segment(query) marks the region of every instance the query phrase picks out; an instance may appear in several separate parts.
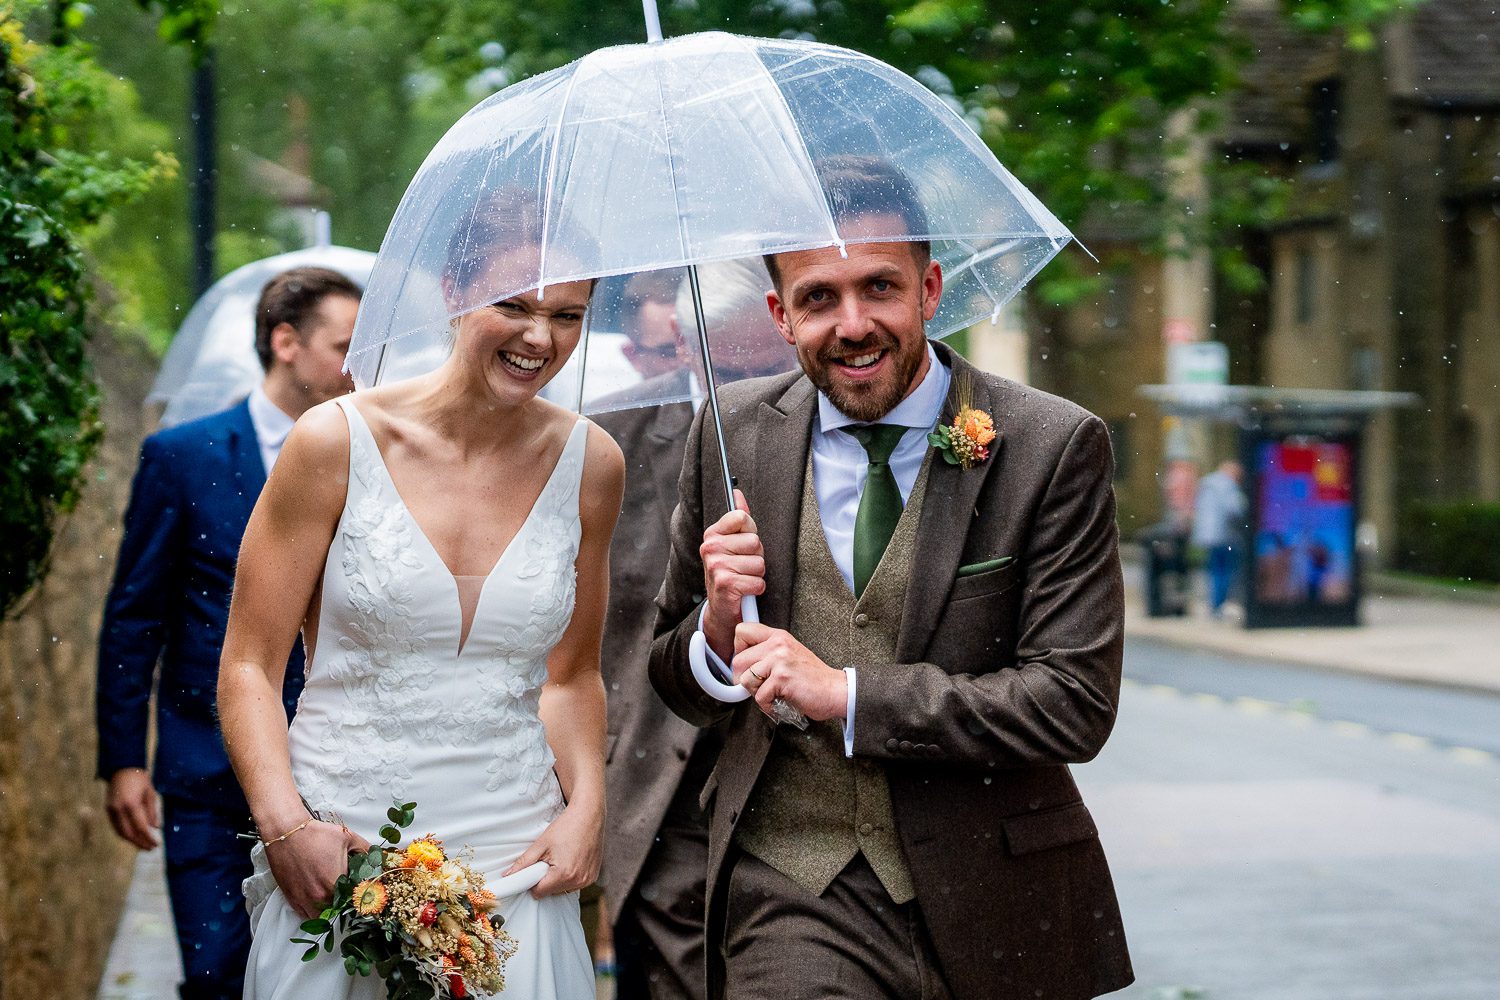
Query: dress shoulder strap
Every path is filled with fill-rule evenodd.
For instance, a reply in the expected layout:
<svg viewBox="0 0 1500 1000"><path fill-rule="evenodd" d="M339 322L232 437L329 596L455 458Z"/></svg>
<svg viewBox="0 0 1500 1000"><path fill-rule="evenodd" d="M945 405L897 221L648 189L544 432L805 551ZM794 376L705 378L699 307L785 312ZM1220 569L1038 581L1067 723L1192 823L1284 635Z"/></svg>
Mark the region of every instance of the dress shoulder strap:
<svg viewBox="0 0 1500 1000"><path fill-rule="evenodd" d="M349 426L350 445L349 460L350 484L359 483L366 490L379 490L381 485L377 474L382 465L378 448L372 432L359 409L348 396L338 397L334 401L343 413Z"/></svg>
<svg viewBox="0 0 1500 1000"><path fill-rule="evenodd" d="M558 500L565 503L574 501L579 497L584 469L589 421L581 415L572 427L551 479L545 489L556 490Z"/></svg>

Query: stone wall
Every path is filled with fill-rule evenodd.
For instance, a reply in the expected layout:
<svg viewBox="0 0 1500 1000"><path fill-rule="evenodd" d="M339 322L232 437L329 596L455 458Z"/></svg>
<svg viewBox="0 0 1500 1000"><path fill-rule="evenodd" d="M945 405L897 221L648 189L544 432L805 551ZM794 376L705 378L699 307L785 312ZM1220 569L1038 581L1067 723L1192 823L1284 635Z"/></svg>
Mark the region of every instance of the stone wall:
<svg viewBox="0 0 1500 1000"><path fill-rule="evenodd" d="M59 527L47 578L0 627L0 886L0 1000L94 997L130 874L134 850L114 837L103 810L103 785L95 779L94 691L96 635L118 545L120 523L145 426L140 407L157 365L143 348L122 344L103 332L96 337L92 356L104 389L105 443L88 471L88 482L79 506Z"/></svg>

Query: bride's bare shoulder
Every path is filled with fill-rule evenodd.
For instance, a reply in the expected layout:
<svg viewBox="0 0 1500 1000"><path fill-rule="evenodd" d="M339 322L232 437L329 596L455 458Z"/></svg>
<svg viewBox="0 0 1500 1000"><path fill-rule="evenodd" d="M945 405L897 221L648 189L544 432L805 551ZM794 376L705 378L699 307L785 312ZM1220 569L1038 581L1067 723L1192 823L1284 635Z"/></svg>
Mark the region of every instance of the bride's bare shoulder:
<svg viewBox="0 0 1500 1000"><path fill-rule="evenodd" d="M278 468L284 461L299 466L308 463L320 465L333 460L347 460L349 448L349 434L348 421L337 402L330 400L311 407L296 421L277 461Z"/></svg>
<svg viewBox="0 0 1500 1000"><path fill-rule="evenodd" d="M605 523L612 528L621 506L625 477L625 459L619 446L609 434L596 424L588 421L585 461L581 485L580 514L587 520L603 519L598 523Z"/></svg>

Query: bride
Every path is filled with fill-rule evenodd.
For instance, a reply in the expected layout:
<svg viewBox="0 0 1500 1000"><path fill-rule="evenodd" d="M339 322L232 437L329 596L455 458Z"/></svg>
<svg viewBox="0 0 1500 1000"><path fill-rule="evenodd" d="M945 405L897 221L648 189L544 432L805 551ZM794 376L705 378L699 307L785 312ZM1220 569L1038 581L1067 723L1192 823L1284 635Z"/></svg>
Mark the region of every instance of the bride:
<svg viewBox="0 0 1500 1000"><path fill-rule="evenodd" d="M594 997L592 966L580 923L577 891L597 877L604 806L604 694L598 669L611 537L625 474L621 451L601 429L537 396L577 346L592 285L586 280L517 295L456 319L452 353L438 371L360 392L312 409L295 425L243 539L219 680L219 703L226 746L257 823L256 875L245 883L254 939L246 981L246 1000L383 998L380 980L348 976L338 955L324 952L304 965L296 938L301 920L316 915L347 866L347 851L368 846L393 802L417 802L415 832L432 831L454 851L469 847L520 947L507 966L505 997L574 1000ZM289 733L279 698L284 663L300 627L307 647L307 683ZM486 274L515 264L501 257L536 251L522 244L477 268Z"/></svg>

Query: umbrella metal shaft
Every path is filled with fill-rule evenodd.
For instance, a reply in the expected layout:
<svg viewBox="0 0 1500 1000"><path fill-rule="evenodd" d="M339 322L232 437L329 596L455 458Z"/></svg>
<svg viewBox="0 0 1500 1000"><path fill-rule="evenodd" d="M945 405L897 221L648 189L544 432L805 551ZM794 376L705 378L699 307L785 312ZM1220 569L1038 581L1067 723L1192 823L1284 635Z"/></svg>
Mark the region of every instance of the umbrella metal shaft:
<svg viewBox="0 0 1500 1000"><path fill-rule="evenodd" d="M735 510L734 483L730 473L718 399L709 339L706 328L697 265L690 265L686 268L694 311L694 317L704 364L705 389L712 415L725 491L728 512Z"/></svg>

